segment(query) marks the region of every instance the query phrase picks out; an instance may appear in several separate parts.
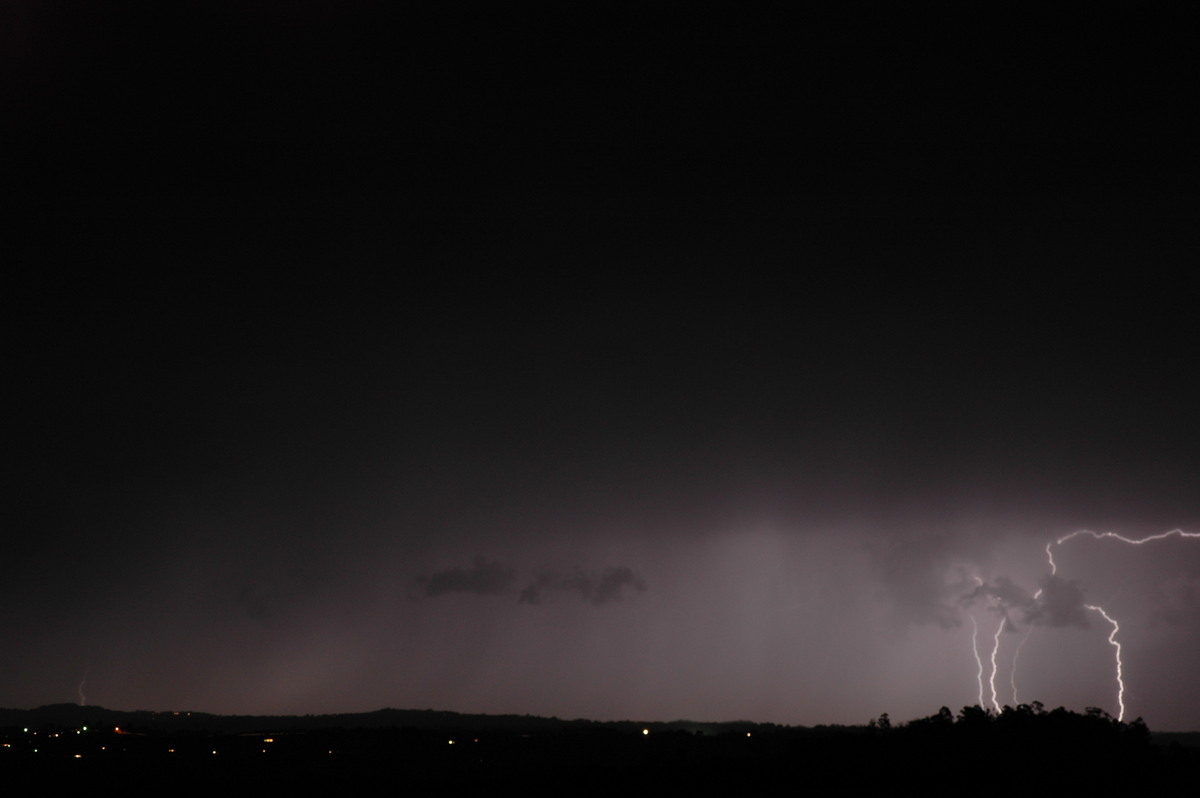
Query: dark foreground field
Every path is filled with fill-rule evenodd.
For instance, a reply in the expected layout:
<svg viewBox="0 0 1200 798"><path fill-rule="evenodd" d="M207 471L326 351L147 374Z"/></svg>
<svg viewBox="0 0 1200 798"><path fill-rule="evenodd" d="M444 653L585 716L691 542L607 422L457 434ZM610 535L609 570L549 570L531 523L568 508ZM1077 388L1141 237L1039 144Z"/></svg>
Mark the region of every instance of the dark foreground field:
<svg viewBox="0 0 1200 798"><path fill-rule="evenodd" d="M532 795L693 794L851 794L894 789L937 795L1095 795L1136 794L1191 785L1200 774L1200 750L1188 735L1154 735L1140 723L1122 724L1096 710L1083 714L1025 706L996 715L972 707L893 725L884 717L865 726L804 728L742 723L598 723L529 717L457 715L453 713L385 711L360 715L291 718L229 717L182 713L118 713L71 705L28 712L0 711L0 773L6 786L59 794L67 790L116 787L126 794L193 795L197 794L361 789L398 791L418 795L513 794Z"/></svg>

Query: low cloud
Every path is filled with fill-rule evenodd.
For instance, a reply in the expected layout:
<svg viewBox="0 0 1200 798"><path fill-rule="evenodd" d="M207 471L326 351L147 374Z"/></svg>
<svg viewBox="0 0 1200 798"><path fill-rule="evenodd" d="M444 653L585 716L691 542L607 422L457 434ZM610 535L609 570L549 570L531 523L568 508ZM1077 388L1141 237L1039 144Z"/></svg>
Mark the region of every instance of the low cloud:
<svg viewBox="0 0 1200 798"><path fill-rule="evenodd" d="M1015 611L1020 613L1024 623L1037 626L1090 628L1083 592L1076 583L1053 575L1048 575L1042 579L1039 592L1032 595L1006 577L998 577L990 583L980 584L960 599L960 606L967 608L981 602L990 610L1005 617L1009 622L1004 625L1007 630L1016 631L1010 612Z"/></svg>
<svg viewBox="0 0 1200 798"><path fill-rule="evenodd" d="M516 577L514 569L489 560L481 556L475 556L469 569L458 567L438 572L418 580L423 583L425 595L434 597L449 593L465 593L479 595L501 595L512 592Z"/></svg>
<svg viewBox="0 0 1200 798"><path fill-rule="evenodd" d="M599 577L577 570L569 574L550 571L539 573L535 580L520 592L519 602L529 604L541 604L549 594L558 593L575 594L584 601L599 606L619 599L626 587L639 591L646 590L645 582L627 566L607 567Z"/></svg>
<svg viewBox="0 0 1200 798"><path fill-rule="evenodd" d="M1076 582L1063 579L1054 575L1048 575L1041 581L1041 591L1035 604L1025 612L1025 621L1035 625L1055 627L1072 626L1085 629L1089 628L1088 618L1083 591L1079 587Z"/></svg>
<svg viewBox="0 0 1200 798"><path fill-rule="evenodd" d="M520 604L539 605L552 595L570 595L595 606L601 606L619 600L630 591L644 591L646 587L644 580L630 568L623 566L609 567L598 573L577 568L570 572L547 570L539 572L523 589L517 590L517 574L516 569L477 555L469 568L455 567L417 578L426 597L435 597L450 593L465 593L483 596L516 594Z"/></svg>
<svg viewBox="0 0 1200 798"><path fill-rule="evenodd" d="M1028 618L1039 611L1039 600L1007 577L1002 576L995 579L990 583L979 584L969 593L961 598L959 603L964 607L970 607L978 601L986 601L990 609L1009 619L1009 610L1020 610ZM1011 618L1005 628L1011 628Z"/></svg>

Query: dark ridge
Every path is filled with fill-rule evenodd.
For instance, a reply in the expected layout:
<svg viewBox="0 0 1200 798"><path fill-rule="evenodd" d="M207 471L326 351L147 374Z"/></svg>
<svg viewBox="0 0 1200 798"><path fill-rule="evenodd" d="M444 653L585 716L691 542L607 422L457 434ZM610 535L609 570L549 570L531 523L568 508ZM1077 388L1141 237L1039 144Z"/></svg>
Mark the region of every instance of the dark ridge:
<svg viewBox="0 0 1200 798"><path fill-rule="evenodd" d="M531 715L511 715L467 714L449 711L384 708L370 712L310 715L222 715L193 711L125 711L63 703L26 710L0 708L0 728L27 727L74 729L85 725L96 728L120 727L127 730L145 733L178 732L239 734L274 731L363 730L391 728L405 728L431 731L529 733L602 728L621 733L639 733L644 729L655 731L683 731L696 734L718 734L782 728L770 723L763 724L746 721L708 722L677 720L671 722L569 720Z"/></svg>
<svg viewBox="0 0 1200 798"><path fill-rule="evenodd" d="M601 722L511 715L495 716L421 710L384 709L368 713L309 716L223 716L194 712L125 712L62 703L31 710L0 710L0 771L11 786L78 788L138 784L168 789L175 794L210 794L215 790L369 787L390 779L421 795L519 791L528 795L610 795L617 791L652 788L675 794L763 794L787 786L820 786L821 793L852 794L907 786L927 795L999 794L1143 794L1182 783L1200 768L1200 734L1153 735L1140 718L1126 724L1093 707L1081 714L1035 703L995 712L973 706L896 724L885 715L860 726L795 727L750 723L667 723Z"/></svg>

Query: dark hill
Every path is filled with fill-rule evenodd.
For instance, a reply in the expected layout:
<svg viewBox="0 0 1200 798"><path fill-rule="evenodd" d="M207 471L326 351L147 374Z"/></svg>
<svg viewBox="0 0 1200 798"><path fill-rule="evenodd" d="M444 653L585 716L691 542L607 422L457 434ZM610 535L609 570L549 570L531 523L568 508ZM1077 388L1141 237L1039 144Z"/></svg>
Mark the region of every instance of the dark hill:
<svg viewBox="0 0 1200 798"><path fill-rule="evenodd" d="M1200 770L1200 748L1187 746L1188 736L1172 735L1157 739L1140 720L1125 724L1094 708L1082 714L1030 704L996 713L973 706L894 724L885 715L862 726L792 727L747 723L633 723L389 709L357 714L306 716L223 716L194 712L127 712L65 704L29 710L0 710L0 770L7 786L61 790L121 785L127 791L167 790L176 794L212 794L215 790L372 789L384 782L421 795L516 792L526 795L602 795L648 789L670 794L766 794L780 791L858 794L902 787L929 795L1147 794L1183 783Z"/></svg>

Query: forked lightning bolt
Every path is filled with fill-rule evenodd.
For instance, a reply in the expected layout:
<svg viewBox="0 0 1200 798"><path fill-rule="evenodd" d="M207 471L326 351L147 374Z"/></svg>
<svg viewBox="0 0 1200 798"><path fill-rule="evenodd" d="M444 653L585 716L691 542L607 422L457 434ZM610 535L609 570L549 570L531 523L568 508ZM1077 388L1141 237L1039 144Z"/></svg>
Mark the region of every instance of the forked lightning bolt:
<svg viewBox="0 0 1200 798"><path fill-rule="evenodd" d="M995 682L997 670L997 664L996 659L1000 645L1000 637L1005 625L1007 618L1003 615L993 637L993 646L990 658L991 670L988 682L991 695L991 701L994 709L999 712L1001 708L998 699ZM967 614L972 624L972 647L977 666L978 706L982 707L984 703L984 683L983 674L984 668L978 645L978 623L974 615ZM980 577L974 576L977 586L982 587L985 583Z"/></svg>
<svg viewBox="0 0 1200 798"><path fill-rule="evenodd" d="M1053 552L1053 546L1059 546L1076 537L1086 535L1098 540L1111 539L1130 545L1139 545L1172 537L1187 538L1200 538L1200 533L1185 532L1179 528L1142 538L1131 538L1112 532L1099 533L1089 530L1078 530L1046 543L1045 552L1051 576L1057 576L1057 564ZM1117 638L1120 630L1119 622L1102 607L1094 604L1084 604L1085 608L1099 614L1112 627L1107 639L1114 651L1117 693L1118 721L1123 721L1126 710L1124 699L1125 686L1121 644ZM1001 710L996 689L997 660L1000 644L1001 635L1009 621L1006 613L1001 619L993 637L993 646L990 659L991 671L988 683L990 688L992 705L997 712ZM978 620L968 613L972 626L972 646L977 666L978 706L984 707L984 666L978 644ZM1019 704L1016 675L1019 655L1032 630L1032 626L1025 631L1013 655L1010 678L1014 705ZM1045 588L1039 588L1033 595L1033 600L1041 600ZM975 580L979 587L984 586L984 581L976 575ZM991 601L997 601L994 594Z"/></svg>
<svg viewBox="0 0 1200 798"><path fill-rule="evenodd" d="M1189 533L1177 528L1166 532L1137 539L1127 537L1111 532L1098 533L1090 530L1078 530L1047 544L1045 549L1052 576L1057 573L1057 566L1052 553L1051 545L1060 545L1079 535L1088 535L1098 540L1109 538L1131 545L1139 545L1175 536L1183 538L1200 538L1200 533ZM1124 699L1123 664L1121 654L1121 643L1116 639L1120 628L1117 621L1099 605L1083 605L1088 609L1099 613L1113 627L1107 639L1114 649L1117 687L1118 721L1123 720L1125 710ZM1040 588L1033 598L1040 598L1042 592Z"/></svg>

